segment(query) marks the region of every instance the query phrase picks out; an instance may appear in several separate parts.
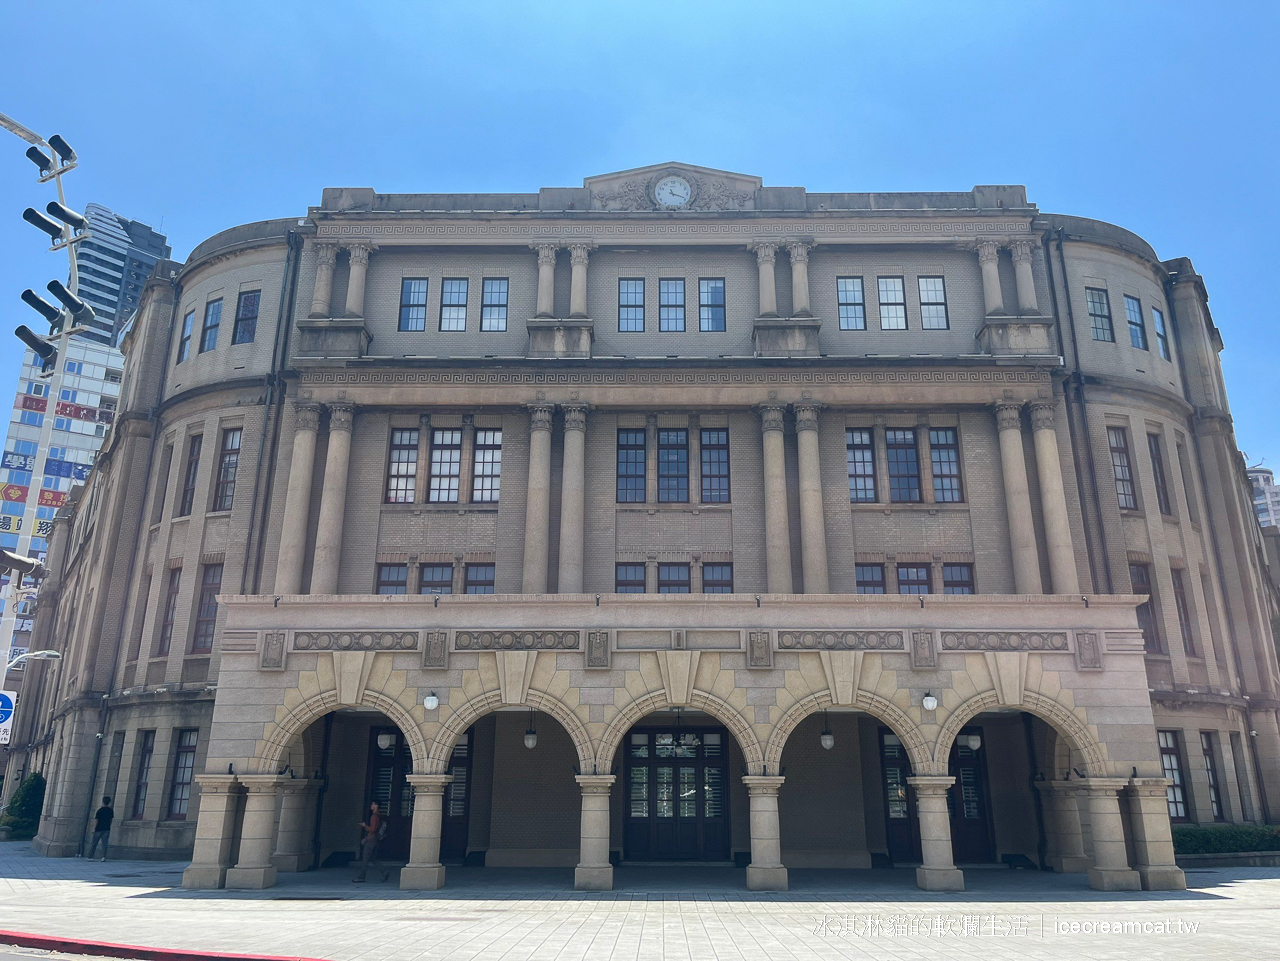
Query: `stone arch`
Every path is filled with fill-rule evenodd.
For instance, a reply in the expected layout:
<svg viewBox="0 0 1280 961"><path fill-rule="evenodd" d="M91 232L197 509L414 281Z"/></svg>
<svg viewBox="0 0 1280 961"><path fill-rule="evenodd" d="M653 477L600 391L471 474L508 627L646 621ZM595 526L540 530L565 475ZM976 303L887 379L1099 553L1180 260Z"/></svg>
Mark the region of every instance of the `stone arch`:
<svg viewBox="0 0 1280 961"><path fill-rule="evenodd" d="M857 691L851 707L872 715L890 727L901 738L916 774L929 774L932 767L931 752L917 724L898 707L878 696L864 691ZM807 717L821 710L836 706L828 689L801 698L786 711L775 727L770 737L765 755L766 768L776 774L780 769L781 756L791 733Z"/></svg>
<svg viewBox="0 0 1280 961"><path fill-rule="evenodd" d="M1056 730L1084 760L1087 775L1093 777L1106 776L1107 764L1101 747L1085 725L1073 712L1052 699L1038 693L1026 691L1019 709L1038 716ZM959 705L941 728L933 751L933 762L937 770L946 772L951 748L963 726L979 713L1002 706L999 696L993 690L973 697Z"/></svg>
<svg viewBox="0 0 1280 961"><path fill-rule="evenodd" d="M314 721L341 707L336 690L329 690L307 699L287 713L284 719L270 724L257 758L257 774L273 774L277 772L290 744ZM383 693L366 688L359 705L380 711L395 723L404 736L411 753L415 771L421 771L427 759L427 744L418 725L403 705Z"/></svg>
<svg viewBox="0 0 1280 961"><path fill-rule="evenodd" d="M426 754L425 773L445 773L456 741L475 721L503 706L501 691L493 690L469 700L451 714L434 737ZM580 771L588 773L594 762L591 739L581 719L566 704L546 693L530 688L522 705L547 714L554 718L570 736L578 755Z"/></svg>
<svg viewBox="0 0 1280 961"><path fill-rule="evenodd" d="M764 754L759 741L750 723L735 709L724 700L712 694L695 689L691 693L688 706L705 712L723 723L737 741L750 772L753 765L760 766L764 765ZM596 770L604 772L611 770L614 756L625 734L634 724L647 715L670 705L665 690L657 690L644 695L626 704L609 723L601 739L596 758Z"/></svg>

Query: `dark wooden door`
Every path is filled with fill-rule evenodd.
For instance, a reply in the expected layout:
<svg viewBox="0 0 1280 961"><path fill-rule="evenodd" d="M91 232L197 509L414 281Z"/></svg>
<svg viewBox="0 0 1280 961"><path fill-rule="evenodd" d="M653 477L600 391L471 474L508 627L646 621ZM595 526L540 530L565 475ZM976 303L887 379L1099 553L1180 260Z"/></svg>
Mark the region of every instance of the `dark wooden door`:
<svg viewBox="0 0 1280 961"><path fill-rule="evenodd" d="M625 780L627 795L626 824L624 842L626 859L635 861L682 860L726 861L730 857L726 783L727 732L720 728L650 728L632 730L627 739Z"/></svg>
<svg viewBox="0 0 1280 961"><path fill-rule="evenodd" d="M989 807L985 761L985 740L980 727L966 727L957 738L950 755L949 772L956 780L948 795L954 860L958 863L980 863L993 861L995 856ZM977 736L981 742L975 750L966 742L971 736Z"/></svg>
<svg viewBox="0 0 1280 961"><path fill-rule="evenodd" d="M469 728L465 736L454 746L448 772L453 776L453 780L444 791L441 847L441 860L451 862L462 862L468 853L469 811L471 792L471 759L474 728Z"/></svg>
<svg viewBox="0 0 1280 961"><path fill-rule="evenodd" d="M366 821L370 802L377 801L383 816L389 820L386 835L378 847L378 859L388 861L408 861L413 805L413 791L404 776L412 771L412 760L406 742L397 727L373 727L370 732L368 773L365 800L360 819Z"/></svg>
<svg viewBox="0 0 1280 961"><path fill-rule="evenodd" d="M887 855L894 864L920 862L921 856L917 813L914 793L907 780L912 774L909 757L898 736L886 727L879 730L881 773L885 810Z"/></svg>

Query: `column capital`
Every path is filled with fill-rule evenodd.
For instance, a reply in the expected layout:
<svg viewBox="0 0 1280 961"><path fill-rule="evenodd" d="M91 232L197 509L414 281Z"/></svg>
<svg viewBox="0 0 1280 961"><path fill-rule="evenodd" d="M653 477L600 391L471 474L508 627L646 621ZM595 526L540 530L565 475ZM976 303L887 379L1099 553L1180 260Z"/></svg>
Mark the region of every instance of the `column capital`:
<svg viewBox="0 0 1280 961"><path fill-rule="evenodd" d="M1014 263L1030 263L1032 259L1032 245L1030 241L1024 240L1019 240L1010 245L1012 256Z"/></svg>
<svg viewBox="0 0 1280 961"><path fill-rule="evenodd" d="M823 405L819 403L801 403L794 405L797 431L804 430L817 430L819 413Z"/></svg>
<svg viewBox="0 0 1280 961"><path fill-rule="evenodd" d="M580 786L584 795L608 795L616 779L616 775L608 774L589 774L576 775L575 779Z"/></svg>
<svg viewBox="0 0 1280 961"><path fill-rule="evenodd" d="M747 246L756 253L758 262L762 264L773 264L776 260L776 254L779 244L773 241L753 241Z"/></svg>
<svg viewBox="0 0 1280 961"><path fill-rule="evenodd" d="M785 780L783 776L749 775L745 775L741 778L750 795L761 796L776 796Z"/></svg>
<svg viewBox="0 0 1280 961"><path fill-rule="evenodd" d="M539 265L554 265L556 260L559 244L552 242L531 243L529 247L537 252Z"/></svg>
<svg viewBox="0 0 1280 961"><path fill-rule="evenodd" d="M310 403L295 403L295 430L317 431L319 426L320 405Z"/></svg>
<svg viewBox="0 0 1280 961"><path fill-rule="evenodd" d="M1131 794L1143 796L1166 798L1168 786L1172 783L1170 779L1159 777L1138 777L1129 779L1125 789Z"/></svg>
<svg viewBox="0 0 1280 961"><path fill-rule="evenodd" d="M201 794L228 794L238 791L242 785L238 776L233 774L196 774L193 779L200 786Z"/></svg>
<svg viewBox="0 0 1280 961"><path fill-rule="evenodd" d="M781 431L784 427L784 419L785 406L780 404L774 405L763 405L758 408L762 421L762 427L764 431L776 430Z"/></svg>
<svg viewBox="0 0 1280 961"><path fill-rule="evenodd" d="M792 263L807 263L808 259L809 253L813 245L811 241L796 239L787 241L786 246Z"/></svg>
<svg viewBox="0 0 1280 961"><path fill-rule="evenodd" d="M338 251L338 245L331 243L317 243L315 247L318 263L320 265L331 267L334 265Z"/></svg>
<svg viewBox="0 0 1280 961"><path fill-rule="evenodd" d="M1021 410L1022 404L1018 402L997 402L994 406L998 429L1002 431L1007 430L1019 430L1021 426Z"/></svg>
<svg viewBox="0 0 1280 961"><path fill-rule="evenodd" d="M561 405L564 416L564 429L568 431L572 430L585 431L586 423L586 416L590 405L582 404Z"/></svg>
<svg viewBox="0 0 1280 961"><path fill-rule="evenodd" d="M358 243L347 246L352 265L367 266L370 254L377 249L376 245L365 243Z"/></svg>
<svg viewBox="0 0 1280 961"><path fill-rule="evenodd" d="M242 775L238 778L250 795L257 794L274 793L281 784L291 779L281 775Z"/></svg>
<svg viewBox="0 0 1280 961"><path fill-rule="evenodd" d="M551 404L532 404L527 406L531 420L531 430L537 431L539 430L550 431L552 426L552 414L555 406Z"/></svg>
<svg viewBox="0 0 1280 961"><path fill-rule="evenodd" d="M283 777L279 783L278 790L283 794L303 794L317 790L322 782L316 779Z"/></svg>
<svg viewBox="0 0 1280 961"><path fill-rule="evenodd" d="M980 264L994 263L998 261L999 251L999 245L994 241L985 241L977 244L976 248Z"/></svg>
<svg viewBox="0 0 1280 961"><path fill-rule="evenodd" d="M454 776L450 774L407 774L404 779L411 785L417 795L438 795L442 793L447 785L454 780Z"/></svg>
<svg viewBox="0 0 1280 961"><path fill-rule="evenodd" d="M351 431L353 425L354 405L343 403L329 405L330 419L330 430L338 430Z"/></svg>
<svg viewBox="0 0 1280 961"><path fill-rule="evenodd" d="M1033 430L1053 430L1055 425L1056 406L1051 402L1040 402L1030 404L1030 410Z"/></svg>
<svg viewBox="0 0 1280 961"><path fill-rule="evenodd" d="M918 796L944 796L956 780L954 776L922 776L908 776L907 781L915 790Z"/></svg>
<svg viewBox="0 0 1280 961"><path fill-rule="evenodd" d="M1130 783L1127 778L1101 777L1090 777L1081 779L1077 782L1088 795L1094 797L1113 797Z"/></svg>
<svg viewBox="0 0 1280 961"><path fill-rule="evenodd" d="M571 243L567 245L570 254L571 266L586 266L588 261L591 250L596 246L592 242L580 241Z"/></svg>

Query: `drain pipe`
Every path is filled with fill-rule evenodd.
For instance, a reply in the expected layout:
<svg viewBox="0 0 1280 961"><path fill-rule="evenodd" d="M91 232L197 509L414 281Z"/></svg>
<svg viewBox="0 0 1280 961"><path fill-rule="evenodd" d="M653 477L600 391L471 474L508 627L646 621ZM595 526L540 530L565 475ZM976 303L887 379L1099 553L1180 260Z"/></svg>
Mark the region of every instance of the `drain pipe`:
<svg viewBox="0 0 1280 961"><path fill-rule="evenodd" d="M320 785L317 794L315 818L312 841L313 862L310 870L318 870L320 865L323 803L328 784L327 766L331 740L331 731L334 714L330 712L324 716L321 762L317 775Z"/></svg>

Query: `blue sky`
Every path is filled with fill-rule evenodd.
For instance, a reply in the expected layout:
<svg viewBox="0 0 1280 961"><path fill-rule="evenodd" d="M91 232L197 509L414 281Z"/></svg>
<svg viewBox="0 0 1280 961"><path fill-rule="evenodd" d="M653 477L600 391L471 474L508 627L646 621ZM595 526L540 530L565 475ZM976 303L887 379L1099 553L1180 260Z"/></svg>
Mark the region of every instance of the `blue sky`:
<svg viewBox="0 0 1280 961"><path fill-rule="evenodd" d="M303 213L325 186L371 186L381 191L532 191L543 185L580 185L583 176L673 159L761 175L767 183L820 190L963 190L979 183L1022 183L1039 208L1116 222L1144 236L1164 259L1188 254L1206 280L1214 316L1228 344L1224 357L1239 441L1250 457L1280 468L1276 364L1280 342L1276 304L1278 85L1272 65L1280 36L1280 3L1001 2L957 3L471 2L87 2L60 0L0 6L0 110L44 134L62 133L79 152L84 166L67 179L71 205L96 201L166 231L179 260L211 233L238 223ZM21 142L0 131L0 317L6 330L34 316L16 297L66 269L19 213L51 200L51 188L37 186ZM21 352L16 339L0 331L0 394L14 382ZM85 58L70 70L58 70L53 45Z"/></svg>

